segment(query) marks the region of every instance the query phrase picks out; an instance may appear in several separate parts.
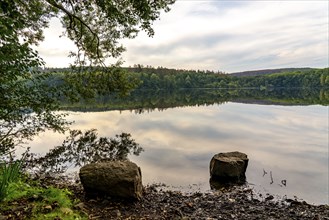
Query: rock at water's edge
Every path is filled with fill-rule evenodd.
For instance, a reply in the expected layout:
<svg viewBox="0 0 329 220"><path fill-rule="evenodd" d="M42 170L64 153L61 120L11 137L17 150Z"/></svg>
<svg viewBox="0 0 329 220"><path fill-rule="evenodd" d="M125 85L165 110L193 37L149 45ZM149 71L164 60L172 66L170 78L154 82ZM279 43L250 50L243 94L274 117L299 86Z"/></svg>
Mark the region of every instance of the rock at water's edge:
<svg viewBox="0 0 329 220"><path fill-rule="evenodd" d="M81 168L79 174L81 182L87 195L95 195L93 194L102 195L106 195L119 198L140 199L142 196L142 182L141 171L139 167L134 163L129 161L108 161L106 162L92 163L84 166Z"/></svg>

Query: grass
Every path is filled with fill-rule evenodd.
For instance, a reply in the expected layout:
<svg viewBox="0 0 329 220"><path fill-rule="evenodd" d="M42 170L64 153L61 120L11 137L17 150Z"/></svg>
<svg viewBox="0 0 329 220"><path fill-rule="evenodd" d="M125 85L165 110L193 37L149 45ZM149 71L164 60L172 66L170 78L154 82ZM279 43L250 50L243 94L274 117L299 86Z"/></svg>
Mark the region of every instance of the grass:
<svg viewBox="0 0 329 220"><path fill-rule="evenodd" d="M70 198L71 192L66 189L60 189L52 187L41 187L41 184L37 181L32 181L21 173L21 162L17 161L13 163L2 163L0 166L0 190L1 195L0 206L0 216L6 216L12 219L54 219L77 220L88 219L85 214L73 209L74 205L79 201L72 201Z"/></svg>
<svg viewBox="0 0 329 220"><path fill-rule="evenodd" d="M0 201L1 201L7 196L8 192L8 188L9 184L17 181L20 175L22 160L17 160L13 162L4 162L0 163Z"/></svg>

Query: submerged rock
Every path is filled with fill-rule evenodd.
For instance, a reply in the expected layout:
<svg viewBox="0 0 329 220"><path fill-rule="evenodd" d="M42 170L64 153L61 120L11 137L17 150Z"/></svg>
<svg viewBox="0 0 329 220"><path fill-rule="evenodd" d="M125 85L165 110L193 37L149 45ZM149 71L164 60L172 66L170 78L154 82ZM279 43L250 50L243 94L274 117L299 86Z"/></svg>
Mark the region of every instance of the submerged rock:
<svg viewBox="0 0 329 220"><path fill-rule="evenodd" d="M129 161L108 161L106 162L92 163L84 166L80 169L79 176L84 189L87 195L105 195L121 198L140 199L142 195L142 182L141 171L139 167L134 163Z"/></svg>
<svg viewBox="0 0 329 220"><path fill-rule="evenodd" d="M213 156L210 163L210 171L211 181L216 181L226 183L226 182L241 183L245 182L246 178L245 174L248 164L249 159L248 158L246 154L239 152L229 152L225 153L220 153Z"/></svg>

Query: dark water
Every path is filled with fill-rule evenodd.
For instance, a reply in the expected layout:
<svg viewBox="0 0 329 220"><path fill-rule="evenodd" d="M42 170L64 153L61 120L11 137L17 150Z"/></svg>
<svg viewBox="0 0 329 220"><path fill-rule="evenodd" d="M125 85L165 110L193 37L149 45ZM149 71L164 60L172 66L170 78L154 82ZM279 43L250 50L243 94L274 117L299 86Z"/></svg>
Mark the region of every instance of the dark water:
<svg viewBox="0 0 329 220"><path fill-rule="evenodd" d="M76 121L72 128L85 129L96 128L100 136L111 137L122 132L131 133L136 142L145 150L138 156L129 156L130 160L138 164L142 168L143 184L156 183L164 183L180 190L187 191L205 191L210 190L209 179L209 163L213 155L220 152L239 151L246 153L249 158L249 164L246 175L248 183L258 192L264 194L269 193L282 197L286 196L290 198L297 197L311 203L320 204L328 204L328 122L329 110L328 106L315 104L302 106L276 105L266 102L266 106L258 100L258 104L252 104L232 102L223 102L219 104L204 105L179 107L148 111L129 111L71 112L68 119ZM62 144L63 136L51 133L45 133L33 141L32 152L44 154L53 146ZM79 168L71 166L68 171L75 171Z"/></svg>

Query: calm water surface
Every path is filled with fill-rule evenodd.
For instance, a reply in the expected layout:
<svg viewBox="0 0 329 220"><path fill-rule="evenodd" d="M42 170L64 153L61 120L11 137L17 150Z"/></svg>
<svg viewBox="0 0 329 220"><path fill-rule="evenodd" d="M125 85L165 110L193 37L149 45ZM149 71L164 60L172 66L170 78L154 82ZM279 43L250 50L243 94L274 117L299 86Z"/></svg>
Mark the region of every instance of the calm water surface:
<svg viewBox="0 0 329 220"><path fill-rule="evenodd" d="M122 132L131 133L133 138L145 149L139 156L129 156L130 160L138 164L142 168L143 184L162 183L175 187L180 190L199 191L205 191L210 190L209 179L209 163L213 155L220 152L239 151L246 153L249 158L249 164L246 175L248 183L258 192L263 194L270 193L279 197L286 196L290 198L297 197L311 203L320 204L328 204L328 106L315 105L311 106L290 106L260 105L233 103L228 103L221 105L173 108L162 111L155 110L141 114L127 111L86 112L88 113L71 112L68 119L76 121L73 128L86 130L92 128L96 128L101 136L111 137ZM45 133L33 141L32 151L38 153L46 153L52 146L61 144L63 137L49 133ZM286 180L286 186L282 185L282 180Z"/></svg>

